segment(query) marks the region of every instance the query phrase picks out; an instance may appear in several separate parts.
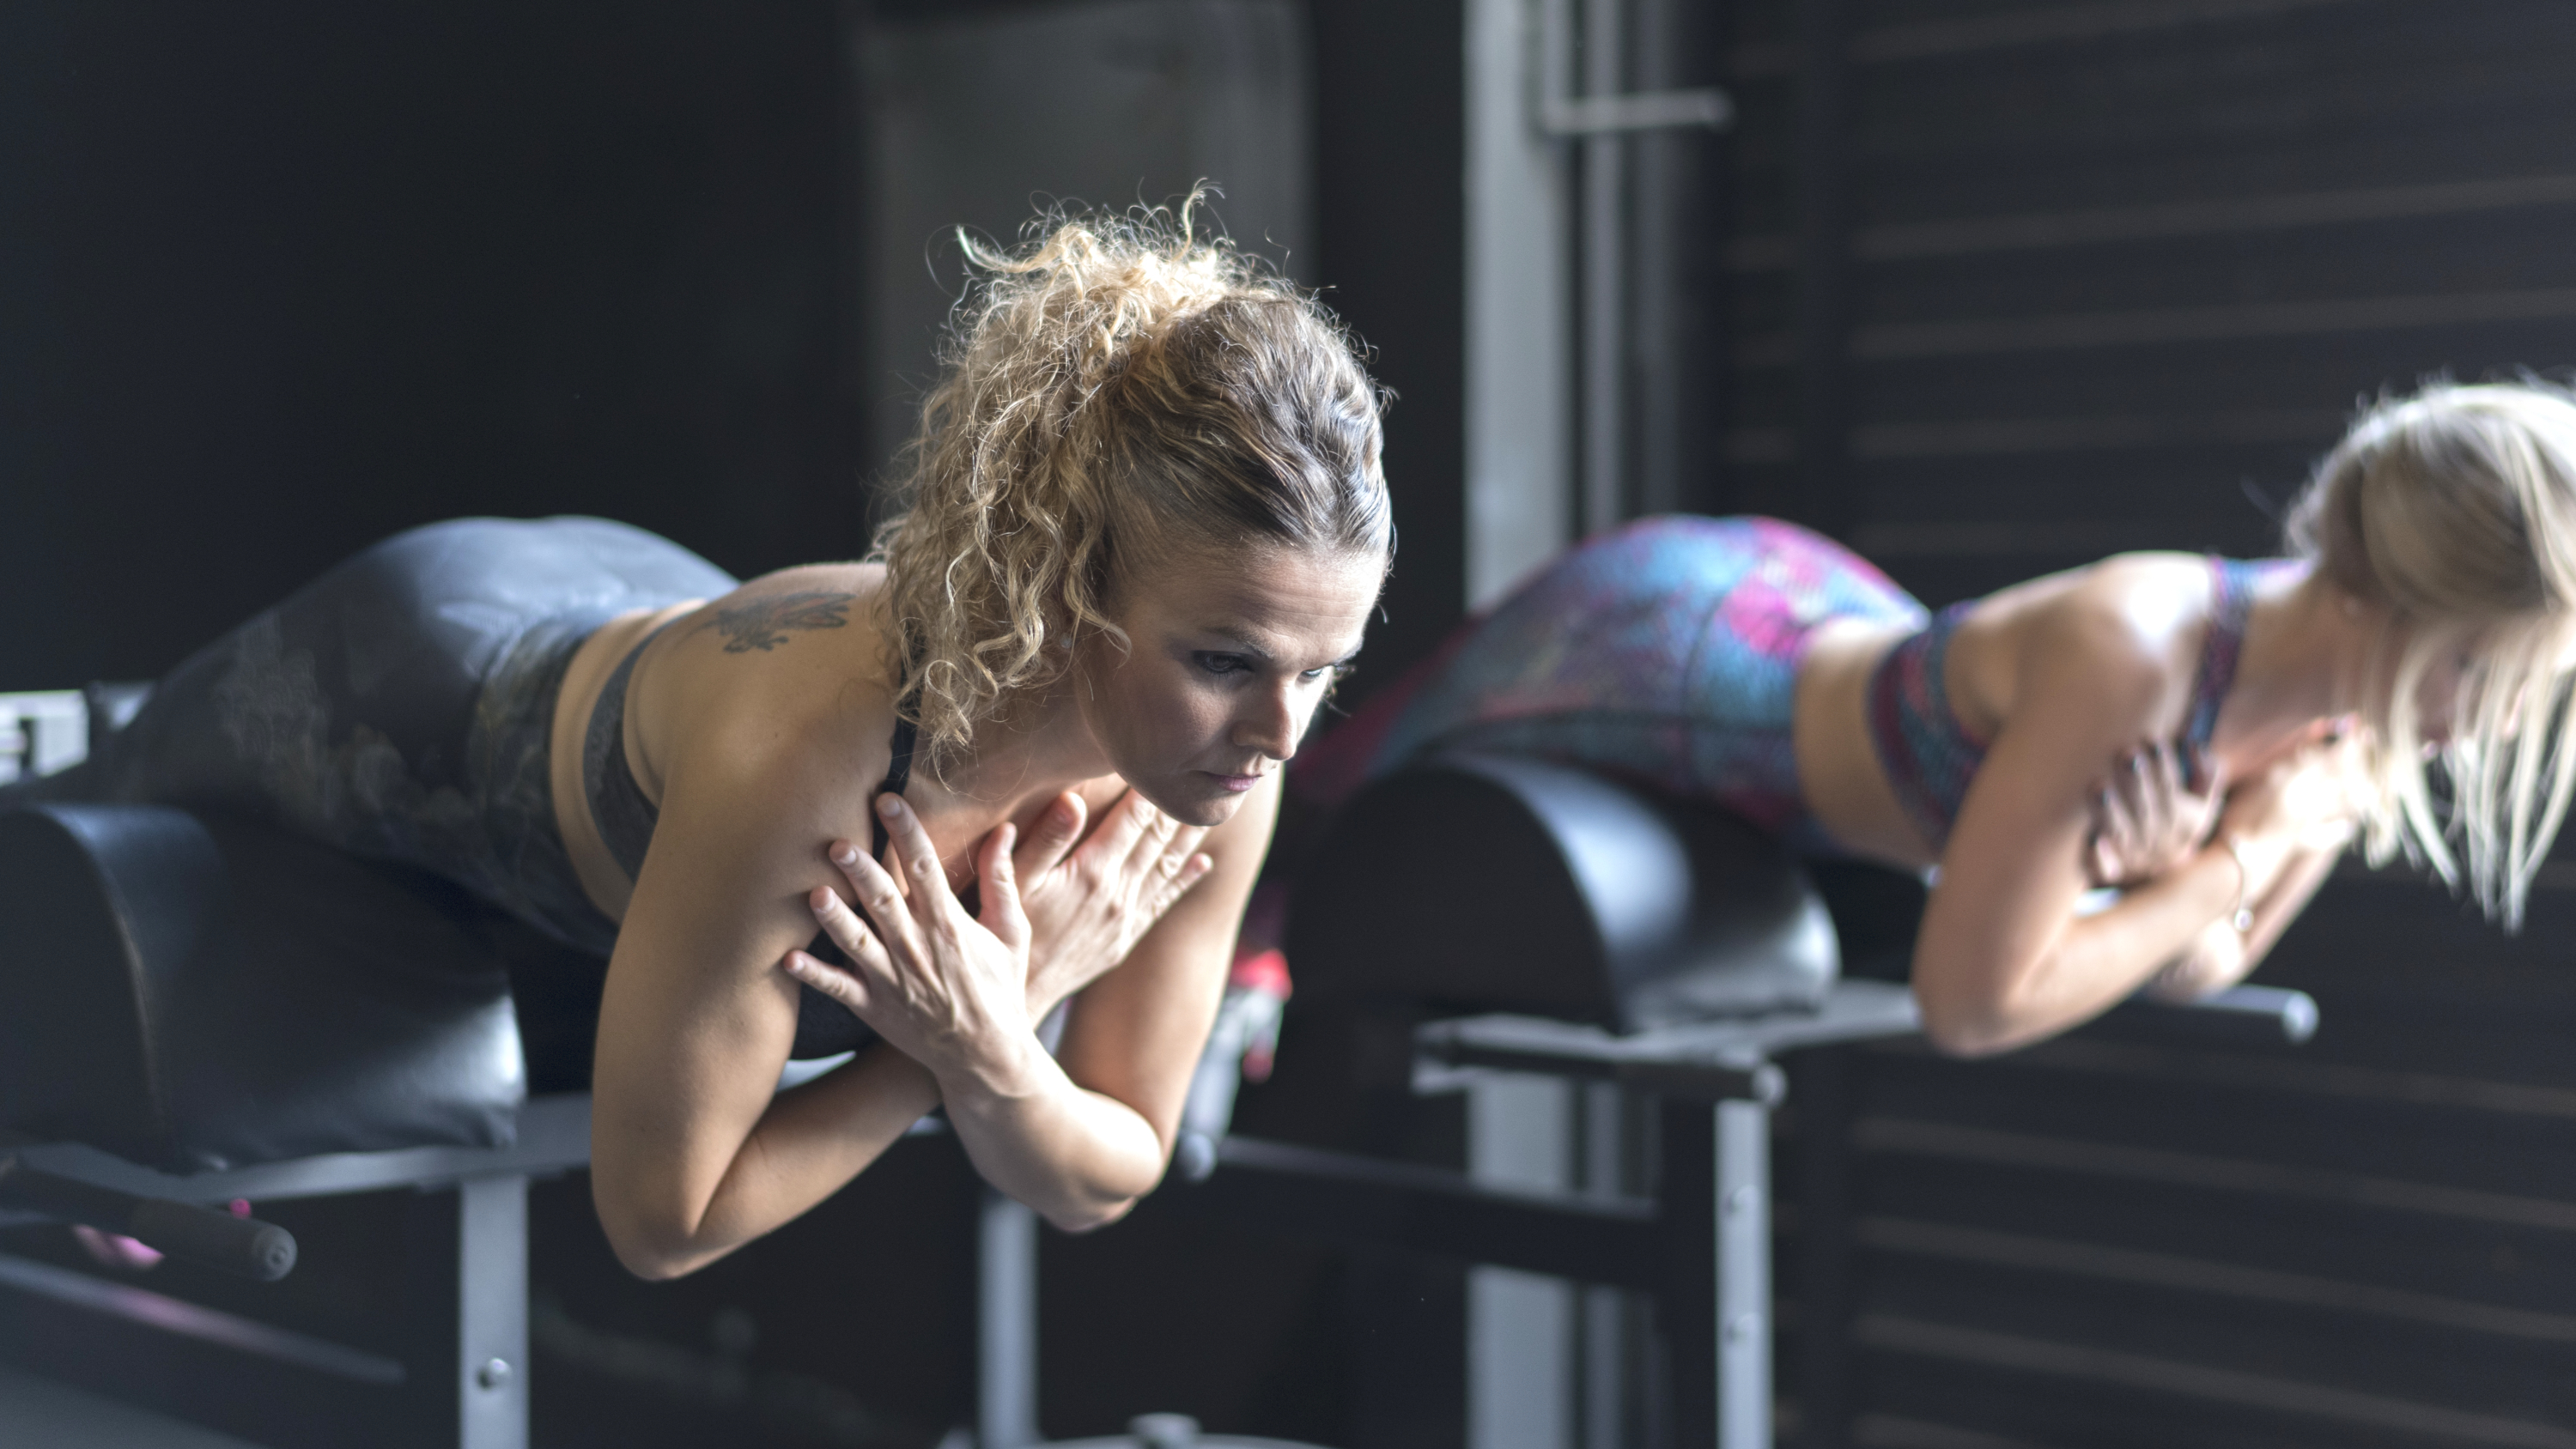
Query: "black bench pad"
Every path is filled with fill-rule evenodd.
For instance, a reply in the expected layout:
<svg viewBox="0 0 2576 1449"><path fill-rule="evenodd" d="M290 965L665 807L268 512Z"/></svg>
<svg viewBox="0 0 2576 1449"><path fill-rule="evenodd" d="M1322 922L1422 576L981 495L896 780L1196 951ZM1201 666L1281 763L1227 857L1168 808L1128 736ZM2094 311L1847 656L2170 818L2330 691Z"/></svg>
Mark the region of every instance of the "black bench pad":
<svg viewBox="0 0 2576 1449"><path fill-rule="evenodd" d="M1627 1033L1702 1019L1817 1008L1833 986L1842 963L1834 921L1809 873L1776 839L1734 815L1589 772L1533 759L1455 754L1411 766L1367 788L1342 811L1300 875L1286 940L1302 999L1403 999L1440 1013L1501 1011L1605 1025Z"/></svg>
<svg viewBox="0 0 2576 1449"><path fill-rule="evenodd" d="M376 867L268 827L156 806L51 804L0 812L0 1129L41 1140L80 1141L169 1172L221 1170L330 1152L511 1144L527 1081L508 975L482 931L479 910L455 888L426 876Z"/></svg>

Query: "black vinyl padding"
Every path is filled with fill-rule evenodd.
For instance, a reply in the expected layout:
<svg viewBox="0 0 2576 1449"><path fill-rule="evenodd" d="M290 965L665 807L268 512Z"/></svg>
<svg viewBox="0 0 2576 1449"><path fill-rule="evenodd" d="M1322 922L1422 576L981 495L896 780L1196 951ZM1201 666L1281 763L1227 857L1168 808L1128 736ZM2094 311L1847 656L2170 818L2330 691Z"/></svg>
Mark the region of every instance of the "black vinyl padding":
<svg viewBox="0 0 2576 1449"><path fill-rule="evenodd" d="M266 826L159 806L50 804L0 811L0 1128L37 1139L80 1141L166 1171L216 1170L337 1151L510 1144L528 1084L508 975L480 926L481 909L453 887L424 875L374 866Z"/></svg>
<svg viewBox="0 0 2576 1449"><path fill-rule="evenodd" d="M1300 872L1286 940L1302 997L1399 1000L1437 1010L1503 1011L1598 1023L1629 1032L1694 1020L1815 1007L1839 972L1838 940L1823 899L1796 858L1772 835L1731 814L1581 770L1523 758L1451 754L1405 769L1364 790L1336 817Z"/></svg>

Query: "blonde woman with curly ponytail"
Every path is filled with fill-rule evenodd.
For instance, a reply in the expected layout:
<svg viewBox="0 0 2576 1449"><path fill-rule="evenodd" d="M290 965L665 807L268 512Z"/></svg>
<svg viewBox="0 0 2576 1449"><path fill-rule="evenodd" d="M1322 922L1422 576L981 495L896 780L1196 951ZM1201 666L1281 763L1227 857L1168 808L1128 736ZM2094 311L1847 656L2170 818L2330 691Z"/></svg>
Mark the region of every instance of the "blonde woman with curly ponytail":
<svg viewBox="0 0 2576 1449"><path fill-rule="evenodd" d="M1193 227L1188 205L1172 213L1054 218L1022 249L967 248L979 275L922 412L895 518L866 562L796 567L742 584L669 541L603 519L453 520L382 542L191 658L82 769L0 795L205 803L259 814L335 847L440 873L566 944L609 957L596 1032L592 1190L622 1261L645 1276L685 1274L806 1211L939 1106L988 1180L1070 1230L1114 1220L1162 1177L1279 804L1280 770L1361 638L1393 551L1375 388L1339 325L1308 295ZM781 1091L790 1057L840 1062ZM1039 1037L1051 1013L1064 1021L1054 1052Z"/></svg>
<svg viewBox="0 0 2576 1449"><path fill-rule="evenodd" d="M1911 983L1932 1043L1960 1054L2000 1051L2066 1030L2139 991L2190 997L2237 981L2266 955L2357 834L2373 861L2409 854L2516 929L2530 883L2576 792L2569 742L2576 696L2576 398L2553 386L2434 386L2368 408L2322 464L2287 525L2287 558L2248 561L2137 552L2028 582L1932 615L1860 557L1799 527L1767 519L1649 519L1575 549L1301 759L1291 785L1302 801L1327 810L1359 783L1439 747L1532 752L1653 780L1776 827L1801 849L1937 873L1915 942Z"/></svg>

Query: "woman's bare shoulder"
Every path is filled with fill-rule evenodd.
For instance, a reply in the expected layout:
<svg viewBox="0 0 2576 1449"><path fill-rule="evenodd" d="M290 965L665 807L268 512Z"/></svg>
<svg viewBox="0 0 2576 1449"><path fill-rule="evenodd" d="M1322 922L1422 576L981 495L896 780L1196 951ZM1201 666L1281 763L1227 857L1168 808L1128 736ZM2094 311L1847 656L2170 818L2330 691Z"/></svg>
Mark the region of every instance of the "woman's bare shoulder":
<svg viewBox="0 0 2576 1449"><path fill-rule="evenodd" d="M708 602L685 621L680 636L715 635L725 653L774 652L798 634L820 630L844 630L857 626L860 633L876 634L871 605L882 590L884 567L870 563L825 563L786 568L750 579L732 592Z"/></svg>
<svg viewBox="0 0 2576 1449"><path fill-rule="evenodd" d="M739 779L772 778L795 790L811 779L838 779L855 765L886 766L893 716L891 668L879 609L883 569L868 564L825 564L786 569L756 578L679 620L646 658L636 684L642 751L655 775L694 761L721 761L725 773Z"/></svg>
<svg viewBox="0 0 2576 1449"><path fill-rule="evenodd" d="M2030 585L2007 624L2016 644L2015 695L2030 685L2051 693L2073 687L2097 710L2123 717L2140 713L2156 718L2180 708L2196 670L2199 639L2207 618L2210 578L2205 560L2181 553L2143 552L2119 555Z"/></svg>

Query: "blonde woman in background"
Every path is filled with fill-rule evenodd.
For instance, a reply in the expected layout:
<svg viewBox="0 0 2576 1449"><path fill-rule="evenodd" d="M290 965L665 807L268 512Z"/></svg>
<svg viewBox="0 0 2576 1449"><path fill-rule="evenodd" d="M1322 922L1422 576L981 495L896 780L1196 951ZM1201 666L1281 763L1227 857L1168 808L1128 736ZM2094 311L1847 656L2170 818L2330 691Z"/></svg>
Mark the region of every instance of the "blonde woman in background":
<svg viewBox="0 0 2576 1449"><path fill-rule="evenodd" d="M2288 521L2287 558L2252 563L2168 553L2124 554L1930 615L1864 560L1806 530L1767 519L1653 518L1587 544L1551 566L1300 758L1289 787L1298 804L1329 810L1362 782L1435 748L1521 751L1624 773L1736 809L1809 851L1939 871L1917 939L1911 978L1929 1038L1954 1053L1997 1052L2069 1029L2141 989L2196 996L2244 977L2311 898L2357 829L2375 862L2403 852L2470 890L2491 916L2514 928L2574 786L2566 750L2576 607L2576 402L2555 387L2435 386L2368 409L2323 463ZM2446 808L2425 783L2435 759L2450 781ZM2108 909L2089 909L2089 887L2123 887Z"/></svg>
<svg viewBox="0 0 2576 1449"><path fill-rule="evenodd" d="M593 1194L609 1239L630 1269L653 1278L686 1273L791 1220L851 1180L923 1114L940 1105L984 1177L1068 1229L1114 1220L1162 1176L1278 803L1279 768L1360 639L1393 549L1375 390L1337 324L1306 295L1190 232L1181 218L1074 220L1011 256L968 249L983 270L913 444L897 517L867 562L792 568L741 584L669 541L601 519L465 520L420 528L372 548L188 660L87 764L13 797L155 800L255 813L357 854L433 869L563 941L608 957L594 1065ZM785 1061L856 1049L819 1080L778 1092ZM1058 1051L1040 1044L1039 1023L1071 1001Z"/></svg>

